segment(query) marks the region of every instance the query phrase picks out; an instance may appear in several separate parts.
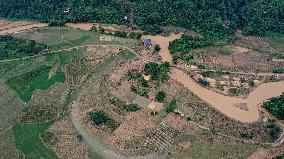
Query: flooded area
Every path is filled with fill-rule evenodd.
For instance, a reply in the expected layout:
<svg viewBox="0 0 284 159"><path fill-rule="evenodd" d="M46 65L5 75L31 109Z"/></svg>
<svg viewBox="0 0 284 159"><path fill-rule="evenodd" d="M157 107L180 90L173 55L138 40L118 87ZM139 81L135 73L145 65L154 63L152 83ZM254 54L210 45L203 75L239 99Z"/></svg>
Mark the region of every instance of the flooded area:
<svg viewBox="0 0 284 159"><path fill-rule="evenodd" d="M172 63L172 54L171 56L169 49L168 51L169 43L169 42L174 41L172 40L178 39L180 38L182 34L177 34L171 33L173 34L169 34L171 35L166 37L164 36L159 35L155 36L149 35L144 35L143 34L142 39L150 39L156 43L160 45L161 48L160 53L159 53L163 60L163 61L167 61L171 63Z"/></svg>
<svg viewBox="0 0 284 159"><path fill-rule="evenodd" d="M170 77L174 79L181 83L192 92L218 110L228 116L234 119L238 120L242 122L254 122L258 120L260 113L258 109L258 105L264 101L270 98L281 95L282 92L284 92L284 81L268 83L263 84L258 87L252 92L249 95L246 99L234 97L225 96L211 91L207 89L202 87L180 70L176 68L172 68ZM172 34L168 37L158 35L156 36L146 35L141 38L146 39L150 39L160 45L161 49L160 54L164 62L165 61L169 61L172 65L172 57L169 50L168 51L169 42L181 37L181 34ZM236 52L245 52L249 51L248 49L239 47L235 47L238 51ZM237 105L242 105L246 107L246 109L240 109Z"/></svg>
<svg viewBox="0 0 284 159"><path fill-rule="evenodd" d="M180 69L173 68L171 73L171 77L181 83L192 92L218 110L228 116L234 119L238 120L242 122L254 122L258 120L260 114L257 106L267 99L277 96L281 95L284 90L284 81L269 83L262 84L249 94L248 98L245 99L234 97L225 96L211 91L207 89L202 87L184 73ZM249 110L242 110L235 106L239 104L245 104Z"/></svg>

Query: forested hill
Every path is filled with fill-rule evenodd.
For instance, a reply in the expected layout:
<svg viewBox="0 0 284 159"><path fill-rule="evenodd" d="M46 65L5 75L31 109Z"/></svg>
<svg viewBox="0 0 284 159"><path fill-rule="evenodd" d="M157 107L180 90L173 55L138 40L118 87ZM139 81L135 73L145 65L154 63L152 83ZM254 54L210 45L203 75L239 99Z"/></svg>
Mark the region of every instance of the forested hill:
<svg viewBox="0 0 284 159"><path fill-rule="evenodd" d="M127 0L0 0L0 16L11 18L26 18L37 19L43 21L84 22L88 21L106 23L128 24L124 17L129 14L129 10L134 10L134 23L149 33L158 33L162 31L161 26L172 25L203 32L207 35L216 35L220 36L233 32L236 28L240 28L247 34L263 35L267 31L284 32L284 0L130 0L132 4L126 3ZM64 12L65 8L69 8L68 13Z"/></svg>

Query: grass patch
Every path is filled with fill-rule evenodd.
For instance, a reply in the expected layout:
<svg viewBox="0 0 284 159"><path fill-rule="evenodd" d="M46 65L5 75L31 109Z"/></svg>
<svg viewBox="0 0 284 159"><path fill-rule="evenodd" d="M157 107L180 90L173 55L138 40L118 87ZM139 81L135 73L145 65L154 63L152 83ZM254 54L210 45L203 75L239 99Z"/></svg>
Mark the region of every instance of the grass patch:
<svg viewBox="0 0 284 159"><path fill-rule="evenodd" d="M87 40L91 38L90 37L89 35L82 35L81 37L77 39L71 40L69 42L74 45L80 45Z"/></svg>
<svg viewBox="0 0 284 159"><path fill-rule="evenodd" d="M30 32L21 33L14 35L15 37L27 39L34 39L38 42L44 43L44 44L48 45L49 50L50 49L59 49L68 47L72 47L80 45L121 45L130 47L134 47L139 41L140 40L124 38L116 37L115 38L114 36L112 41L102 41L100 40L100 36L106 36L99 33L98 32L86 31L78 29L67 28L57 27L49 27L47 28L43 28L36 30L28 31Z"/></svg>
<svg viewBox="0 0 284 159"><path fill-rule="evenodd" d="M267 40L275 50L280 51L284 51L284 34L269 32L268 34L267 32L266 38Z"/></svg>
<svg viewBox="0 0 284 159"><path fill-rule="evenodd" d="M214 140L215 136L213 136L207 132L201 130L196 133L196 134L188 136L183 137L181 140L191 141L191 146L183 153L175 157L175 159L186 159L190 158L195 159L215 159L224 158L237 159L241 159L248 158L258 147L258 145L256 145L245 143L229 143L225 140L221 139L221 141L219 141L215 142Z"/></svg>
<svg viewBox="0 0 284 159"><path fill-rule="evenodd" d="M31 71L32 72L25 73L19 76L14 77L7 80L6 82L9 87L18 94L23 101L27 102L29 101L31 97L33 92L37 89L45 90L49 88L52 85L57 82L64 82L65 80L65 76L63 72L57 72L54 76L50 78L48 77L48 73L50 69L51 68L47 66L43 66L39 68Z"/></svg>
<svg viewBox="0 0 284 159"><path fill-rule="evenodd" d="M40 138L40 135L44 133L44 131L48 129L52 124L52 122L47 122L45 123L24 124L17 124L13 127L13 131L16 145L17 149L21 151L25 156L25 158L30 159L40 158L49 159L54 159L58 158L54 152L50 149L46 147Z"/></svg>

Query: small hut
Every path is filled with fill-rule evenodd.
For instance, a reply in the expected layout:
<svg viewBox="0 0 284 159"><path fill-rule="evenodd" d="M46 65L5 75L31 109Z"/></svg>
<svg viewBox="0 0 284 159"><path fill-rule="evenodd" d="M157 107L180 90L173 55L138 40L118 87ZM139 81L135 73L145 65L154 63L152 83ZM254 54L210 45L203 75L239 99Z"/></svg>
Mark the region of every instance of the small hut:
<svg viewBox="0 0 284 159"><path fill-rule="evenodd" d="M152 40L150 39L143 39L143 45L144 47L148 47L148 48L152 47L153 43L152 45Z"/></svg>

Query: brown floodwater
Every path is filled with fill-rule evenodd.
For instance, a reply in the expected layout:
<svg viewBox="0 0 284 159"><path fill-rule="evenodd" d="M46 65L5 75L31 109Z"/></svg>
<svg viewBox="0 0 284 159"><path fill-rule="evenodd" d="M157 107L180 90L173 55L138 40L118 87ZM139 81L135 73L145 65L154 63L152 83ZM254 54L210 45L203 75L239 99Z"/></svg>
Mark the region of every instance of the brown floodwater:
<svg viewBox="0 0 284 159"><path fill-rule="evenodd" d="M282 92L284 92L284 81L267 83L261 85L251 92L246 99L235 97L231 97L222 95L214 92L202 87L180 70L176 68L172 68L170 77L174 79L181 83L192 92L216 109L229 117L237 120L243 122L253 122L259 120L260 113L257 106L269 98L281 95ZM182 34L171 34L170 36L166 37L158 35L158 36L145 35L141 38L145 39L148 38L160 45L161 49L160 54L164 62L165 61L169 61L172 65L172 57L169 50L168 51L169 42L174 40L180 38ZM237 107L237 105L246 105L249 110L243 110Z"/></svg>
<svg viewBox="0 0 284 159"><path fill-rule="evenodd" d="M180 38L182 34L177 34L171 33L173 34L169 34L171 35L166 37L164 36L158 35L154 36L150 35L144 35L143 34L142 39L150 39L156 43L160 45L161 49L159 53L161 56L163 60L163 61L167 61L171 63L172 63L172 54L171 56L169 49L168 51L169 42L174 41L172 40L178 39Z"/></svg>
<svg viewBox="0 0 284 159"><path fill-rule="evenodd" d="M171 71L171 77L184 85L188 89L210 105L226 115L231 118L235 119L242 122L253 122L258 120L260 113L258 109L258 105L269 98L281 95L282 92L284 92L284 81L267 83L261 85L251 92L246 99L234 97L225 96L214 92L202 87L184 73L180 69L173 68ZM246 104L249 110L243 110L237 107L235 107L239 104Z"/></svg>

